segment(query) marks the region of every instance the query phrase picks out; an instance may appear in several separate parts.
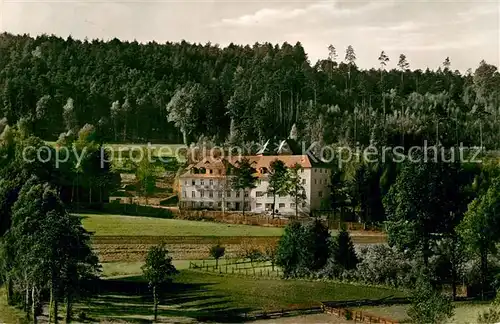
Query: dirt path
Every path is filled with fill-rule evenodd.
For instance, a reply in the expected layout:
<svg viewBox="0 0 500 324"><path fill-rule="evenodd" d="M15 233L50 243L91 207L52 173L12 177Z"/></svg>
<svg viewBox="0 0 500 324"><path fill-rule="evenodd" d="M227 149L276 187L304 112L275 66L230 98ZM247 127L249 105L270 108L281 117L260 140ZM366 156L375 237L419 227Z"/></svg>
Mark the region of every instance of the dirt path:
<svg viewBox="0 0 500 324"><path fill-rule="evenodd" d="M310 315L305 315L292 317L288 317L266 320L260 320L252 322L253 323L272 324L270 323L284 324L307 323L321 324L325 323L342 324L347 324L354 323L353 321L349 321L345 320L333 315L327 314L314 314Z"/></svg>

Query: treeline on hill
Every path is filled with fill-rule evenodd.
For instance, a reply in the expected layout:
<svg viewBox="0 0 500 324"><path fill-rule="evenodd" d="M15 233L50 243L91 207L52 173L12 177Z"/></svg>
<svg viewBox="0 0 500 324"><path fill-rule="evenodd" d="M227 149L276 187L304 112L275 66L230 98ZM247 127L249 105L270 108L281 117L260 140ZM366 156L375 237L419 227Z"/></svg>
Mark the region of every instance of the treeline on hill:
<svg viewBox="0 0 500 324"><path fill-rule="evenodd" d="M496 67L482 61L475 71L470 70L465 74L452 70L453 62L447 57L437 70L410 70L411 62L403 53L398 57L388 57L383 51L379 57L380 69L363 70L356 67L356 51L349 45L345 54L330 45L327 58L311 65L301 43L276 45L267 43L242 46L232 44L223 49L213 44L168 43L164 44L111 41L65 39L45 35L34 38L27 36L15 36L3 33L0 37L0 117L6 117L11 125L22 119L42 139L56 139L63 131L76 130L89 123L101 130L104 141L121 142L161 141L166 142L196 141L202 135L223 143L228 137L242 141L264 140L276 136L287 136L293 124L297 124L298 138L307 142L346 143L367 145L372 141L381 144L404 144L421 143L423 139L438 141L447 146L462 142L467 146L484 144L487 148L496 149L500 143L498 97L500 78ZM399 63L397 69L385 70L388 60Z"/></svg>

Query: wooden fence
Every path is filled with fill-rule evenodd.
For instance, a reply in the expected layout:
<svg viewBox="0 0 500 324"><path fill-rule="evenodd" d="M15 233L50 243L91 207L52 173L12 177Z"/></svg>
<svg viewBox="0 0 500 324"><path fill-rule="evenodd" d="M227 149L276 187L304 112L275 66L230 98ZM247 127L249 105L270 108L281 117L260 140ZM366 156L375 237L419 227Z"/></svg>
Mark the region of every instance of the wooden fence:
<svg viewBox="0 0 500 324"><path fill-rule="evenodd" d="M224 223L263 226L284 227L291 221L287 218L281 218L277 217L273 218L271 216L263 214L247 213L243 214L239 212L226 212L206 210L185 210L181 209L175 212L175 217L179 219L194 220L204 220Z"/></svg>
<svg viewBox="0 0 500 324"><path fill-rule="evenodd" d="M174 212L175 218L190 220L204 220L225 223L261 226L284 227L294 220L294 217L287 218L283 217L278 217L272 218L270 215L248 212L244 215L240 212L226 212L210 210L192 210L180 209L175 211ZM378 226L356 222L344 222L337 220L322 217L320 218L329 229L336 230L340 229L343 225L348 231L368 231L381 232L383 229ZM307 222L311 220L311 217L301 217L296 220L302 222Z"/></svg>
<svg viewBox="0 0 500 324"><path fill-rule="evenodd" d="M408 298L395 298L390 297L377 300L369 300L371 299L334 302L322 302L322 307L323 312L337 316L347 320L353 320L356 324L357 322L368 323L399 324L399 322L395 320L374 315L363 311L350 309L353 307L367 306L384 305L407 304L410 302Z"/></svg>
<svg viewBox="0 0 500 324"><path fill-rule="evenodd" d="M215 264L211 264L203 262L201 263L189 262L189 269L222 274L243 275L248 276L261 277L274 278L278 277L283 274L278 267L274 267L274 268L270 265L259 265L260 262L256 262L257 266L246 267L245 265L249 264L251 262L247 262L233 263L220 263L217 267Z"/></svg>
<svg viewBox="0 0 500 324"><path fill-rule="evenodd" d="M399 324L399 322L394 320L374 315L370 314L366 312L344 308L336 308L330 307L328 308L324 308L323 311L328 314L334 315L343 319L350 320L354 321L356 323L360 322L361 323L371 323L394 324Z"/></svg>

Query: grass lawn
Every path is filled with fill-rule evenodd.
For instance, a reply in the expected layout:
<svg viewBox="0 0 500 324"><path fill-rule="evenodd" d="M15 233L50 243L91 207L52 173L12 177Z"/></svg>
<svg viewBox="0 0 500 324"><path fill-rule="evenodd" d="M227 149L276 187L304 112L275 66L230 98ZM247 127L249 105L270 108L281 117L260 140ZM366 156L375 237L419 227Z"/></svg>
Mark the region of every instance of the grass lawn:
<svg viewBox="0 0 500 324"><path fill-rule="evenodd" d="M263 279L218 275L186 270L181 270L174 280L160 306L159 314L161 319L177 317L179 322L187 319L206 320L215 320L219 322L236 322L241 321L241 314L264 310L278 310L302 307L317 306L321 301L332 300L344 300L366 298L380 298L394 295L401 296L401 292L395 290L334 283L291 280ZM103 293L88 303L78 306L95 320L112 319L125 319L130 322L143 322L152 318L150 293L146 284L141 276L105 280L102 285Z"/></svg>
<svg viewBox="0 0 500 324"><path fill-rule="evenodd" d="M83 214L82 223L87 230L94 232L96 236L199 236L280 236L283 232L283 228L267 227L261 227L255 226L196 221L129 216L97 214Z"/></svg>
<svg viewBox="0 0 500 324"><path fill-rule="evenodd" d="M4 288L0 288L0 323L6 323L10 324L19 323L28 323L25 319L25 313L20 310L10 306L7 303L6 292Z"/></svg>
<svg viewBox="0 0 500 324"><path fill-rule="evenodd" d="M143 266L144 262L142 261L138 261L136 262L110 262L102 263L102 276L105 277L127 276L134 275L141 275L142 273L141 267ZM201 263L201 260L173 260L172 262L176 269L180 270L184 270L189 268L189 263L194 262Z"/></svg>
<svg viewBox="0 0 500 324"><path fill-rule="evenodd" d="M469 324L476 323L477 321L478 314L488 309L490 305L489 303L481 302L455 302L454 317L446 323L461 324ZM359 308L362 310L374 315L376 315L391 319L396 320L402 323L408 323L410 322L406 314L409 305L393 305L391 306L365 307Z"/></svg>
<svg viewBox="0 0 500 324"><path fill-rule="evenodd" d="M253 262L253 266L248 260L239 260L244 263L235 264L231 259L226 267L226 260L223 258L219 260L219 269L215 270L215 260L173 260L172 263L178 270L184 270L189 269L190 262L200 266L203 265L208 265L208 268L203 267L200 271L211 272L218 272L232 274L249 275L253 275L255 269L255 276L276 276L279 274L275 271L280 269L276 266L274 268L274 272L270 261ZM134 262L106 262L102 263L102 277L115 277L137 275L143 274L141 268L144 263L143 261L138 261Z"/></svg>

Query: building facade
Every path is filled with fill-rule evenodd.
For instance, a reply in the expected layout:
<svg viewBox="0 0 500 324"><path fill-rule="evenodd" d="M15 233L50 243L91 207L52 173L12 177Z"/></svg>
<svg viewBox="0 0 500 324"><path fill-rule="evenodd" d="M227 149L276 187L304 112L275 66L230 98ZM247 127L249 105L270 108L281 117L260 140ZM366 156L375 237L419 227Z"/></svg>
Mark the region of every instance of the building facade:
<svg viewBox="0 0 500 324"><path fill-rule="evenodd" d="M301 178L301 184L304 190L305 197L296 209L302 214L321 209L322 202L328 199L329 189L330 170L324 166L313 164L307 155L256 155L254 156L246 156L256 170L257 181L256 188L243 191L235 191L231 186L233 176L230 170L236 165L237 159L230 160L226 159L213 160L205 159L188 167L187 171L180 176L180 207L186 209L198 209L236 211L241 211L244 207L246 211L258 213L271 212L273 208L273 195L268 192L268 179L271 162L277 159L282 160L289 169L297 164L301 166L299 173ZM276 203L274 207L278 214L288 215L296 213L295 197L288 195L276 196Z"/></svg>

